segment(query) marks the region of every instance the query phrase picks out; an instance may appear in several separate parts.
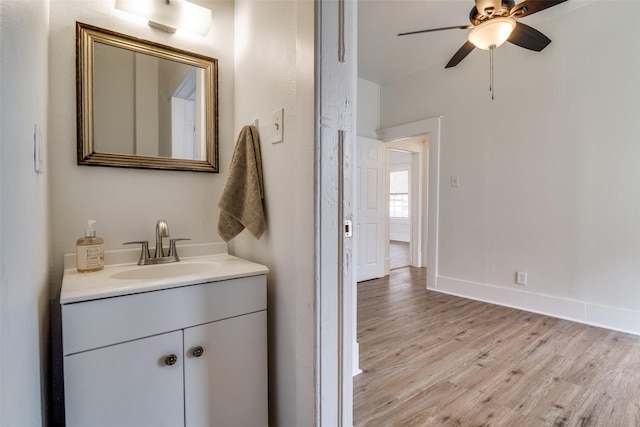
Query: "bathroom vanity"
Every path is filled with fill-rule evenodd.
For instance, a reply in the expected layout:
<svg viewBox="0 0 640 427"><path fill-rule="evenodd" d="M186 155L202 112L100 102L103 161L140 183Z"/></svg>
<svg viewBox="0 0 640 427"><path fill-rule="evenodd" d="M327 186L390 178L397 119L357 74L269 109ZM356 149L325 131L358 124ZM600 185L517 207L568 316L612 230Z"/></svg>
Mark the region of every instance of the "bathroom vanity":
<svg viewBox="0 0 640 427"><path fill-rule="evenodd" d="M73 268L65 270L61 294L66 426L267 426L267 355L266 276L268 269L264 266L222 253L213 255L189 257L172 264L143 266L132 264L107 265L103 271L86 274L77 273Z"/></svg>

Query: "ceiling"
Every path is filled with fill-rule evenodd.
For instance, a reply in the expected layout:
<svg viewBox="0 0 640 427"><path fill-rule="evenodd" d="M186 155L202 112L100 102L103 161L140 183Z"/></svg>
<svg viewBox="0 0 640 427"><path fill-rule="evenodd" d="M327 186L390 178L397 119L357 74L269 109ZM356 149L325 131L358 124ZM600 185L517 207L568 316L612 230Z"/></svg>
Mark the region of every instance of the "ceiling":
<svg viewBox="0 0 640 427"><path fill-rule="evenodd" d="M422 69L434 66L444 66L458 49L464 44L468 31L458 29L422 34L398 37L397 33L417 30L469 24L469 13L474 4L474 0L359 0L357 4L358 46L358 75L367 80L380 84L394 80ZM570 0L531 16L524 18L520 21L532 26L596 0ZM546 35L553 40L553 34Z"/></svg>

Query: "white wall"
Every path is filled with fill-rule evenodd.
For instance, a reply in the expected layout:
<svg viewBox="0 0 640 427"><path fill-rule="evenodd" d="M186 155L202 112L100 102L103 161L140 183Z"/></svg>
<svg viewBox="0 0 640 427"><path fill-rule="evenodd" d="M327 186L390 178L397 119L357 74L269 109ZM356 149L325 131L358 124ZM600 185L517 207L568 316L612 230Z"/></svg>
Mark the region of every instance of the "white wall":
<svg viewBox="0 0 640 427"><path fill-rule="evenodd" d="M44 144L47 144L47 109L48 1L1 1L0 6L0 231L1 239L0 256L0 426L41 426L46 416L43 412L46 368L45 360L48 331L47 315L49 266L50 255L48 196L50 165L45 164L45 174L35 174L33 155L34 124L40 126Z"/></svg>
<svg viewBox="0 0 640 427"><path fill-rule="evenodd" d="M114 1L51 0L50 42L51 54L49 77L52 83L50 89L51 199L53 239L52 277L55 291L61 282L63 254L75 252L75 240L82 235L87 219L96 219L98 235L104 237L106 250L123 248L122 243L133 240L155 240L155 221L162 218L168 221L171 236L192 238L191 243L221 241L216 231L219 211L217 205L225 180L235 140L233 127L234 103L234 35L233 0L198 2L212 9L212 27L206 37L178 31L173 35L149 27L146 22L114 9ZM219 104L220 174L78 166L76 156L75 21L94 25L219 59Z"/></svg>
<svg viewBox="0 0 640 427"><path fill-rule="evenodd" d="M367 80L362 78L358 78L357 83L357 126L357 135L373 139L378 139L376 132L379 128L380 102L380 86L376 83Z"/></svg>
<svg viewBox="0 0 640 427"><path fill-rule="evenodd" d="M266 1L238 0L236 6L235 133L258 118L264 176L267 229L259 241L245 231L231 242L231 251L237 255L260 262L269 267L268 285L270 424L278 427L314 425L314 386L315 340L314 297L315 288L314 259L314 3L306 1ZM284 107L284 142L275 145L270 142L271 112Z"/></svg>
<svg viewBox="0 0 640 427"><path fill-rule="evenodd" d="M441 152L441 168L438 288L446 291L640 333L640 261L640 167L640 125L640 53L633 32L640 9L640 3L633 1L598 1L534 26L554 40L541 54L506 44L495 52L496 99L492 102L488 91L488 53L476 50L454 69L432 68L381 87L381 128L443 114L444 118ZM515 271L529 272L528 284L522 288L514 284ZM454 189L448 185L450 175L460 175L460 186Z"/></svg>

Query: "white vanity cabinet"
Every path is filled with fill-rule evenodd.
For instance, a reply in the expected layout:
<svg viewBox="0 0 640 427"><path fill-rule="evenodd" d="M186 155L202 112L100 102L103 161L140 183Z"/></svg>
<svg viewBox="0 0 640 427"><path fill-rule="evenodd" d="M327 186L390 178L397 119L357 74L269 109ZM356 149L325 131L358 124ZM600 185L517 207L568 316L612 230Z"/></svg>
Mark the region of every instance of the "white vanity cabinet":
<svg viewBox="0 0 640 427"><path fill-rule="evenodd" d="M103 298L62 303L65 403L66 425L70 427L129 426L221 426L264 427L268 425L267 386L266 274L251 276Z"/></svg>

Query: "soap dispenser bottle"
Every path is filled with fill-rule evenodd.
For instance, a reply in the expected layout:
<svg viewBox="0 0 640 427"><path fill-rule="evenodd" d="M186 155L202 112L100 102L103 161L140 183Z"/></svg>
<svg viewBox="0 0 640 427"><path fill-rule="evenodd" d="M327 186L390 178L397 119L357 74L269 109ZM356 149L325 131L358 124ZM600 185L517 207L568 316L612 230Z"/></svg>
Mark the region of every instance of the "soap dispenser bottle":
<svg viewBox="0 0 640 427"><path fill-rule="evenodd" d="M88 220L88 227L85 231L85 237L77 240L76 255L77 271L82 273L99 271L104 268L104 239L100 237L96 237L95 224L95 220Z"/></svg>

